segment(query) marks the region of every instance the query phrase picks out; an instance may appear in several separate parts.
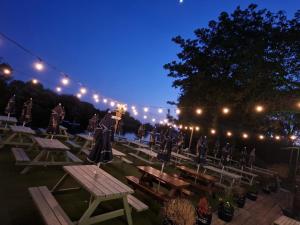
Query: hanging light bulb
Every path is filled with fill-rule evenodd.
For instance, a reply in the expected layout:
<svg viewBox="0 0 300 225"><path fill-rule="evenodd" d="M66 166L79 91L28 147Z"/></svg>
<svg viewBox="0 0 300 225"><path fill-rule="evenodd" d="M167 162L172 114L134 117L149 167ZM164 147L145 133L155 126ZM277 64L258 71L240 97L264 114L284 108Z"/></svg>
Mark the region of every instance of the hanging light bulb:
<svg viewBox="0 0 300 225"><path fill-rule="evenodd" d="M278 135L276 135L275 138L276 140L280 140L280 136Z"/></svg>
<svg viewBox="0 0 300 225"><path fill-rule="evenodd" d="M149 110L149 108L148 107L144 107L144 112L148 112Z"/></svg>
<svg viewBox="0 0 300 225"><path fill-rule="evenodd" d="M203 114L202 113L202 109L198 108L197 110L196 108L196 113L199 115Z"/></svg>
<svg viewBox="0 0 300 225"><path fill-rule="evenodd" d="M32 79L32 83L34 84L38 84L38 80L36 79Z"/></svg>
<svg viewBox="0 0 300 225"><path fill-rule="evenodd" d="M210 130L211 134L216 134L216 130L214 129L212 129Z"/></svg>
<svg viewBox="0 0 300 225"><path fill-rule="evenodd" d="M142 117L145 119L147 119L147 116L145 115Z"/></svg>
<svg viewBox="0 0 300 225"><path fill-rule="evenodd" d="M265 109L264 108L262 105L257 105L255 108L256 112L260 113L261 112Z"/></svg>
<svg viewBox="0 0 300 225"><path fill-rule="evenodd" d="M260 140L263 140L265 138L264 135L260 135L258 136Z"/></svg>
<svg viewBox="0 0 300 225"><path fill-rule="evenodd" d="M10 75L11 74L11 70L7 68L5 68L4 67L3 72L5 75Z"/></svg>
<svg viewBox="0 0 300 225"><path fill-rule="evenodd" d="M186 130L189 128L186 126L183 128Z"/></svg>
<svg viewBox="0 0 300 225"><path fill-rule="evenodd" d="M66 76L61 79L61 83L65 86L67 86L69 83L69 78Z"/></svg>
<svg viewBox="0 0 300 225"><path fill-rule="evenodd" d="M245 139L247 139L249 137L247 133L243 133L242 137Z"/></svg>
<svg viewBox="0 0 300 225"><path fill-rule="evenodd" d="M226 107L225 106L222 110L223 114L228 114L230 111L230 109Z"/></svg>
<svg viewBox="0 0 300 225"><path fill-rule="evenodd" d="M82 95L81 93L77 93L76 97L77 95L77 99L78 97L79 99L83 96Z"/></svg>
<svg viewBox="0 0 300 225"><path fill-rule="evenodd" d="M105 98L103 100L104 105L105 104L106 104L108 100Z"/></svg>
<svg viewBox="0 0 300 225"><path fill-rule="evenodd" d="M113 101L110 102L111 107L114 107L115 106L115 102Z"/></svg>
<svg viewBox="0 0 300 225"><path fill-rule="evenodd" d="M56 90L59 94L62 90L62 88L58 86L57 88L56 86Z"/></svg>
<svg viewBox="0 0 300 225"><path fill-rule="evenodd" d="M138 113L139 112L135 111L133 112L136 117L138 114Z"/></svg>
<svg viewBox="0 0 300 225"><path fill-rule="evenodd" d="M87 93L87 89L83 87L81 88L80 89L80 93L82 94L86 94Z"/></svg>
<svg viewBox="0 0 300 225"><path fill-rule="evenodd" d="M155 122L157 120L154 118L152 118L152 122Z"/></svg>
<svg viewBox="0 0 300 225"><path fill-rule="evenodd" d="M160 119L159 124L163 124L163 120L162 122Z"/></svg>
<svg viewBox="0 0 300 225"><path fill-rule="evenodd" d="M199 131L201 129L197 126L195 127L196 131Z"/></svg>
<svg viewBox="0 0 300 225"><path fill-rule="evenodd" d="M184 127L181 125L179 125L179 129L182 129Z"/></svg>
<svg viewBox="0 0 300 225"><path fill-rule="evenodd" d="M232 132L228 131L227 131L226 135L229 137L231 137L232 136Z"/></svg>
<svg viewBox="0 0 300 225"><path fill-rule="evenodd" d="M99 99L99 95L98 94L94 94L93 97L95 100L98 99Z"/></svg>
<svg viewBox="0 0 300 225"><path fill-rule="evenodd" d="M39 62L35 62L34 66L36 70L41 71L44 69L44 65L43 65L42 61L37 61Z"/></svg>
<svg viewBox="0 0 300 225"><path fill-rule="evenodd" d="M181 113L180 109L176 109L176 114L180 115L179 114Z"/></svg>
<svg viewBox="0 0 300 225"><path fill-rule="evenodd" d="M296 140L298 138L294 135L291 135L290 138L292 140Z"/></svg>
<svg viewBox="0 0 300 225"><path fill-rule="evenodd" d="M162 113L163 111L163 109L159 108L158 111L158 113Z"/></svg>
<svg viewBox="0 0 300 225"><path fill-rule="evenodd" d="M193 127L189 127L190 130L193 130Z"/></svg>

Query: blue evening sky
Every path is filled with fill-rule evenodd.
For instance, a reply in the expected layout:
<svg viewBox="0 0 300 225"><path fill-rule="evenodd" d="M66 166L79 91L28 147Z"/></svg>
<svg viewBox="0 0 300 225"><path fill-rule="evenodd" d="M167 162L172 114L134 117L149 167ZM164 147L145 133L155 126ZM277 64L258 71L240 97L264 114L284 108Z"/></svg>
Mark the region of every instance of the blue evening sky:
<svg viewBox="0 0 300 225"><path fill-rule="evenodd" d="M167 77L167 71L163 70L163 65L175 59L179 49L170 39L175 36L193 37L193 31L197 28L207 26L208 21L216 18L223 11L232 12L239 4L244 8L253 1L243 0L184 0L182 4L177 0L88 0L84 1L70 0L66 1L60 0L1 0L0 31L19 42L76 80L81 82L91 90L96 90L105 96L125 102L131 105L167 107L166 100L176 100L179 92L171 87L172 80ZM6 41L0 39L0 56L17 70L25 73L15 72L15 79L29 79L36 76L46 86L52 88L59 83L59 73L47 67L44 72L37 72L32 69L33 58ZM263 8L267 8L272 11L285 10L290 18L300 6L300 0L257 0L253 2ZM62 91L69 93L75 93L78 88L73 82L72 86ZM89 100L86 95L85 100Z"/></svg>

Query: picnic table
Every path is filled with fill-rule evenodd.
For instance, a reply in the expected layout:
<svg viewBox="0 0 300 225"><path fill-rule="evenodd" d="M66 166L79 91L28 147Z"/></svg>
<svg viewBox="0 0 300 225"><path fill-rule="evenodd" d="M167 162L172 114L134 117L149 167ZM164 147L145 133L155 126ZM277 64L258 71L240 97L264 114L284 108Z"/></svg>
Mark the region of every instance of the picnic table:
<svg viewBox="0 0 300 225"><path fill-rule="evenodd" d="M35 133L35 131L28 127L22 126L9 125L9 133L7 137L3 140L0 146L0 148L4 147L5 145L22 146L32 146L33 142L32 141L32 137Z"/></svg>
<svg viewBox="0 0 300 225"><path fill-rule="evenodd" d="M223 179L224 177L229 179L230 180L231 180L229 187L230 191L235 184L239 184L241 181L242 176L223 170L225 169L221 169L211 166L204 166L204 174L208 171L210 171L219 175L220 175L220 179L218 183L222 185L223 183Z"/></svg>
<svg viewBox="0 0 300 225"><path fill-rule="evenodd" d="M218 180L212 176L199 172L198 172L195 170L185 166L177 166L178 169L182 172L190 176L195 178L195 182L198 179L203 181L211 185L212 185Z"/></svg>
<svg viewBox="0 0 300 225"><path fill-rule="evenodd" d="M181 154L175 152L171 152L171 156L175 158L176 160L176 162L181 162L182 160L187 161L194 161L192 159L188 157Z"/></svg>
<svg viewBox="0 0 300 225"><path fill-rule="evenodd" d="M59 132L60 133L56 134L47 133L47 130L42 128L39 128L39 129L43 135L45 135L46 138L54 138L58 139L69 140L70 135L68 134L67 129L66 127L59 125Z"/></svg>
<svg viewBox="0 0 300 225"><path fill-rule="evenodd" d="M33 143L34 141L33 148L34 149L38 150L38 154L37 154L32 161L28 156L28 160L24 160L24 156L27 156L23 149L17 148L12 149L14 155L18 163L18 159L20 159L20 156L23 156L23 160L18 165L26 165L26 167L22 170L21 174L25 174L30 170L32 166L56 166L63 165L82 164L83 162L69 151L70 149L58 140L56 139L51 139L36 137L32 137Z"/></svg>
<svg viewBox="0 0 300 225"><path fill-rule="evenodd" d="M270 177L276 177L277 175L277 173L276 172L263 168L254 166L252 167L244 167L242 168L250 172L255 173L259 175Z"/></svg>
<svg viewBox="0 0 300 225"><path fill-rule="evenodd" d="M65 179L70 176L86 190L91 195L91 199L90 203L88 207L79 220L76 224L81 225L87 225L96 223L104 221L125 215L129 225L132 225L131 209L129 205L134 206L134 202L132 200L134 191L129 187L121 182L120 181L103 170L94 165L82 165L78 166L64 166L63 168L66 173L58 182L53 188L52 191L53 192L59 191L59 188L62 184ZM114 200L118 200L121 199L123 203L123 208L116 210L99 214L94 212L101 204L103 202ZM138 201L140 200L134 199Z"/></svg>
<svg viewBox="0 0 300 225"><path fill-rule="evenodd" d="M146 150L149 146L140 142L136 141L129 141L127 142L128 146L136 146L140 148L146 148Z"/></svg>
<svg viewBox="0 0 300 225"><path fill-rule="evenodd" d="M231 171L241 175L244 179L242 180L247 180L250 185L252 185L254 181L254 179L258 177L256 174L249 172L247 172L247 171L236 168L234 167L226 166L224 167L227 171L231 172Z"/></svg>
<svg viewBox="0 0 300 225"><path fill-rule="evenodd" d="M94 140L93 136L81 133L80 134L76 134L76 136L74 140L74 144L75 143L81 146L81 150L88 149L92 149L92 148L94 144ZM70 141L69 141L70 143L72 142Z"/></svg>
<svg viewBox="0 0 300 225"><path fill-rule="evenodd" d="M17 124L17 120L16 117L10 117L2 115L0 115L0 128L1 130L5 130L7 129L7 125L15 125Z"/></svg>
<svg viewBox="0 0 300 225"><path fill-rule="evenodd" d="M150 166L139 166L137 167L142 174L140 181L145 185L147 184L151 187L153 187L153 182L156 181L163 184L167 187L170 189L166 195L170 198L176 197L182 195L183 191L183 189L187 188L190 184L187 182L179 178L177 178Z"/></svg>
<svg viewBox="0 0 300 225"><path fill-rule="evenodd" d="M275 220L273 224L276 225L300 225L300 221L297 221L293 219L283 215L281 216L277 219Z"/></svg>

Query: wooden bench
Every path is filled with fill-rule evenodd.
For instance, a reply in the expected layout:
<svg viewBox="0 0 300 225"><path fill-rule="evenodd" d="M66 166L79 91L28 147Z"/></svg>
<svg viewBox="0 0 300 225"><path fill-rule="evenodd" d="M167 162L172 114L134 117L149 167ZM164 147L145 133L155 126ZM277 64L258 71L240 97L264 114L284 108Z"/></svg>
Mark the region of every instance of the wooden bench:
<svg viewBox="0 0 300 225"><path fill-rule="evenodd" d="M76 156L72 153L68 151L66 151L66 154L69 159L75 164L83 164L83 161Z"/></svg>
<svg viewBox="0 0 300 225"><path fill-rule="evenodd" d="M130 206L138 212L140 212L148 209L149 207L145 204L135 197L133 195L129 194L128 196L127 194L127 199Z"/></svg>
<svg viewBox="0 0 300 225"><path fill-rule="evenodd" d="M70 219L61 207L52 194L45 185L40 187L30 187L29 190L31 196L41 215L43 219L45 224L50 225L74 225Z"/></svg>
<svg viewBox="0 0 300 225"><path fill-rule="evenodd" d="M129 164L133 164L133 162L126 158L125 157L121 157L121 160L126 163Z"/></svg>
<svg viewBox="0 0 300 225"><path fill-rule="evenodd" d="M16 160L16 165L20 165L25 164L29 162L30 162L30 160L26 153L25 152L23 148L11 148L11 150Z"/></svg>
<svg viewBox="0 0 300 225"><path fill-rule="evenodd" d="M160 202L164 202L168 200L168 199L163 193L156 190L156 188L154 191L154 189L141 184L139 178L138 178L134 176L126 176L127 181L129 185L130 185L135 189L139 189L143 192L147 193L151 195L157 200Z"/></svg>
<svg viewBox="0 0 300 225"><path fill-rule="evenodd" d="M73 141L69 140L68 140L64 142L66 143L66 144L75 149L80 149L81 147L81 146Z"/></svg>
<svg viewBox="0 0 300 225"><path fill-rule="evenodd" d="M282 216L280 217L274 221L274 225L300 225L300 221L297 221L291 218L284 216Z"/></svg>

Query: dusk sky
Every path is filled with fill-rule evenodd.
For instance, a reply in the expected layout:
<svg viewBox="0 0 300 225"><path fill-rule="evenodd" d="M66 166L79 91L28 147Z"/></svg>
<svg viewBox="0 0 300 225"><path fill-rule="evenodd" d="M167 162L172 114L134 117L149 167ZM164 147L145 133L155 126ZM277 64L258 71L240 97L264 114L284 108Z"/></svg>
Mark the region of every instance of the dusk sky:
<svg viewBox="0 0 300 225"><path fill-rule="evenodd" d="M172 80L167 77L167 71L163 70L163 65L175 59L179 49L170 39L175 36L193 37L193 31L197 28L207 26L209 20L215 19L223 11L232 12L239 4L243 9L253 1L243 0L212 0L208 1L200 0L184 0L182 4L177 0L97 0L91 1L31 0L25 1L5 0L1 2L0 25L0 31L22 44L45 60L84 84L90 90L96 90L102 95L133 105L167 107L166 101L177 99L178 91L171 87ZM31 66L36 59L4 40L0 40L0 55L4 61L10 63L16 70L25 72L24 74L16 71L14 75L16 79L30 79L29 75L38 78L47 87L55 87L59 82L60 74L48 67L42 72L36 72ZM272 11L284 10L290 18L300 6L300 0L266 0L254 2L261 8L266 8ZM76 93L78 86L74 85L68 89L63 90L64 93Z"/></svg>

